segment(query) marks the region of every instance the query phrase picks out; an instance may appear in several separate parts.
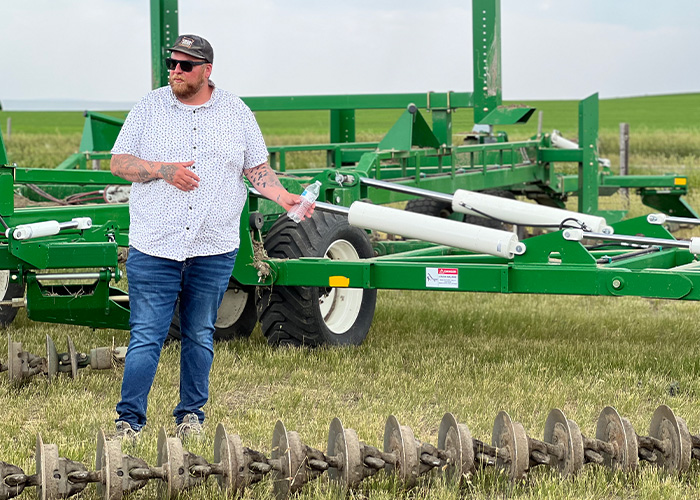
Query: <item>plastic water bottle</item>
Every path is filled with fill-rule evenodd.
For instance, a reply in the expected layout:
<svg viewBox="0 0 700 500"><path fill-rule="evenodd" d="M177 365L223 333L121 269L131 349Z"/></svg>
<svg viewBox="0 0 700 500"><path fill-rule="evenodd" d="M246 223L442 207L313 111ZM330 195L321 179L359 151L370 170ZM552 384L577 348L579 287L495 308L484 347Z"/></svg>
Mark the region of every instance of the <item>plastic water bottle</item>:
<svg viewBox="0 0 700 500"><path fill-rule="evenodd" d="M321 181L316 181L315 183L308 186L301 195L301 203L291 208L288 213L288 217L296 223L299 223L306 212L308 207L314 203L320 193Z"/></svg>

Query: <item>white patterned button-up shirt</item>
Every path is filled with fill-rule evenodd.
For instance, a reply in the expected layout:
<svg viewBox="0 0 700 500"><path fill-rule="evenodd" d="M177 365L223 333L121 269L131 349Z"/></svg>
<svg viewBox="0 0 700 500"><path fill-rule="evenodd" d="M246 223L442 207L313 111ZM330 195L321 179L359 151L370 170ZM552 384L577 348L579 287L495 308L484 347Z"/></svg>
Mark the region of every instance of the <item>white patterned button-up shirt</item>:
<svg viewBox="0 0 700 500"><path fill-rule="evenodd" d="M130 196L130 244L140 251L149 255L181 261L191 257L221 254L238 249L240 216L248 192L243 181L243 170L261 165L267 161L268 152L260 130L251 111L239 97L215 87L209 102L202 105L192 106L181 103L167 86L151 91L131 110L112 150L113 155L128 154L147 161L168 162L195 161L191 169L200 179L198 187L188 192L182 191L161 179L140 183L133 183Z"/></svg>

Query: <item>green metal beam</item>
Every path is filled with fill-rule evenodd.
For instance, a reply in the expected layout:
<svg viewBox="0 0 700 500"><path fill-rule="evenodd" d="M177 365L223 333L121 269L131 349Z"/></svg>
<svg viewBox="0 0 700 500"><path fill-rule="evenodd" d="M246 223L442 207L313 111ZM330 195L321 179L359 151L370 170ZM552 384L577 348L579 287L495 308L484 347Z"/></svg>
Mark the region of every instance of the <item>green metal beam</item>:
<svg viewBox="0 0 700 500"><path fill-rule="evenodd" d="M598 101L598 93L593 95L579 102L579 144L582 154L578 171L578 211L587 214L595 214L598 210L598 158L597 145L599 120Z"/></svg>
<svg viewBox="0 0 700 500"><path fill-rule="evenodd" d="M178 4L177 0L151 0L150 5L151 39L152 89L168 85L168 72L165 67L164 60L167 54L166 49L173 45L179 33L178 14Z"/></svg>
<svg viewBox="0 0 700 500"><path fill-rule="evenodd" d="M0 166L9 164L8 163L8 159L3 137L1 130L0 132Z"/></svg>
<svg viewBox="0 0 700 500"><path fill-rule="evenodd" d="M412 103L422 109L452 109L473 107L472 93L458 92L437 93L429 92L427 93L386 94L333 95L307 96L243 97L244 102L254 111L316 110L391 109L400 109L405 108Z"/></svg>

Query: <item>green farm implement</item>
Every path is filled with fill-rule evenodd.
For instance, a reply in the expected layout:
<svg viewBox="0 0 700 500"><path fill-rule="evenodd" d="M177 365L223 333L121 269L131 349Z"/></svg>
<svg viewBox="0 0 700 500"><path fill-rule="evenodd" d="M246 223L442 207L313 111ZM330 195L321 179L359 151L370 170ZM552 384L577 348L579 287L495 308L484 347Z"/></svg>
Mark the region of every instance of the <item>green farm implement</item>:
<svg viewBox="0 0 700 500"><path fill-rule="evenodd" d="M699 298L695 242L678 242L663 226L643 219L623 220L625 211L600 210L599 199L623 188L636 190L644 204L670 217L694 221L697 215L682 199L687 192L686 177L670 175L644 176L615 176L597 153L598 95L580 101L578 143L566 140L556 134L539 134L527 141L509 141L504 133L493 133L494 126L526 122L535 111L530 107L502 105L500 78L500 6L498 0L473 0L474 92L430 92L421 94L260 97L244 99L254 111L285 110L330 110L330 143L270 148L271 161L287 188L298 193L308 182L322 182L317 214L298 225L279 212L280 208L251 191L241 219L242 241L230 287L220 311L217 334L220 339L249 335L258 320L270 343L308 344L360 344L371 326L378 288L514 293L624 295L693 300ZM128 330L129 294L112 285L122 278L118 263L119 247L128 247L129 218L128 211L129 183L106 171L87 168L108 157L122 121L96 113L87 113L80 151L54 169L30 169L8 164L4 144L0 147L0 213L5 230L0 242L0 322L10 323L18 306L25 306L32 320ZM168 84L162 56L177 31L177 4L175 0L152 1L153 85ZM402 109L394 126L376 143L355 143L355 109ZM452 115L461 108L473 108L474 120L485 132L473 135L471 144L453 144ZM300 151L325 151L326 168L287 169L287 155ZM16 193L36 200L55 199L59 206L18 208L13 202ZM550 229L548 233L521 241L527 226ZM577 212L563 211L568 198L577 197ZM575 164L578 173L562 173L561 164ZM180 335L176 316L170 333Z"/></svg>

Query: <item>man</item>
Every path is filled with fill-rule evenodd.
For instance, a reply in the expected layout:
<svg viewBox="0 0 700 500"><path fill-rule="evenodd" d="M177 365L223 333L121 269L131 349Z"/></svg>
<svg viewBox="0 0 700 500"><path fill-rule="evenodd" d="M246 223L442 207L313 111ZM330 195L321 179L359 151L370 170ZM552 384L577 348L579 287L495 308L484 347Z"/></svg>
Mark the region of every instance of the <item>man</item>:
<svg viewBox="0 0 700 500"><path fill-rule="evenodd" d="M239 243L239 220L248 191L243 181L243 174L260 193L288 210L300 202L299 197L286 191L267 162L267 149L252 112L237 96L217 88L209 79L213 66L213 50L207 39L194 35L180 35L170 50L172 56L166 59L170 85L149 92L129 113L112 151L111 170L113 174L133 182L130 198L130 250L126 266L129 283L131 336L127 353L120 401L117 406L117 436L134 439L146 422L147 399L178 297L180 301L181 346L180 401L173 412L179 437L200 433L204 418L202 409L208 398L209 374L213 359L213 331L218 309L232 272ZM312 206L305 216L312 216Z"/></svg>

